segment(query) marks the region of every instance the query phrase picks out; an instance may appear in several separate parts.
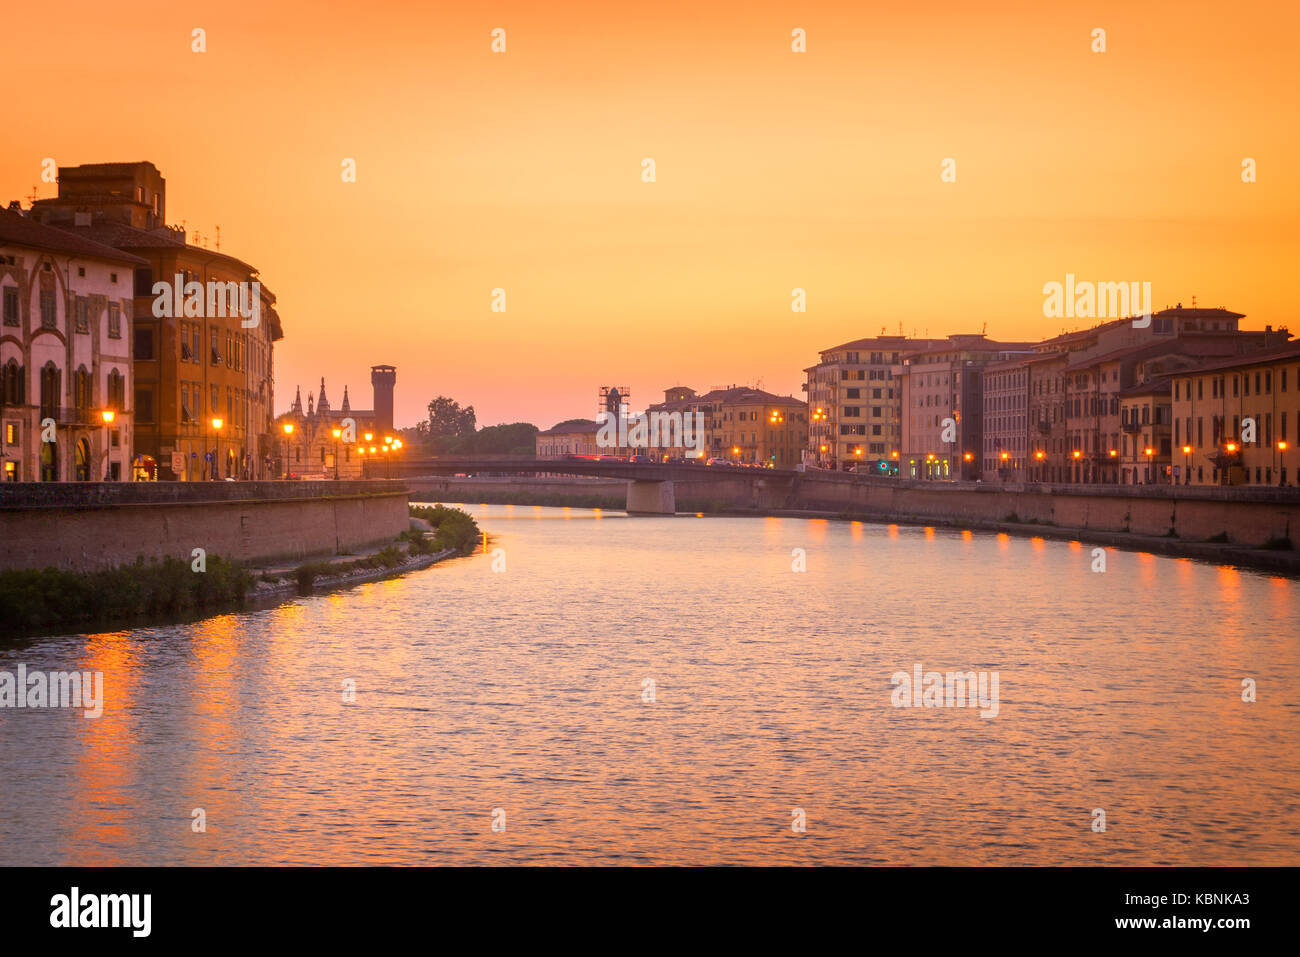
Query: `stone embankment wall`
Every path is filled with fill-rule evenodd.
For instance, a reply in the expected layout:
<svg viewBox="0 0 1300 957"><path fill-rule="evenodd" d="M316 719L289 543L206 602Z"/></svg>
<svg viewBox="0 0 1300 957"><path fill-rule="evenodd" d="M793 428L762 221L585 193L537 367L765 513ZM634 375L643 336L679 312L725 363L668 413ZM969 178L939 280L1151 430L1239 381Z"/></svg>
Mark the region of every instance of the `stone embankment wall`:
<svg viewBox="0 0 1300 957"><path fill-rule="evenodd" d="M403 482L369 481L284 482L28 483L0 485L0 569L52 566L70 570L91 570L168 556L190 561L195 547L228 559L255 562L339 554L391 540L408 527L407 490Z"/></svg>

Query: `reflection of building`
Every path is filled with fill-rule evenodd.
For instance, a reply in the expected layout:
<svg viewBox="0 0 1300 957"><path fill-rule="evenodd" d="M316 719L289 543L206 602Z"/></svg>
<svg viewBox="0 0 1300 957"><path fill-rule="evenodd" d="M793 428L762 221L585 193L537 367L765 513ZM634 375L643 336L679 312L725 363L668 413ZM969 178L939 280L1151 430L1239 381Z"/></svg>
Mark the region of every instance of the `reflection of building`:
<svg viewBox="0 0 1300 957"><path fill-rule="evenodd" d="M4 481L113 480L129 479L132 417L126 398L131 395L130 327L132 312L132 270L145 261L82 237L38 224L12 206L0 212L0 452ZM105 411L111 411L112 423L106 423Z"/></svg>
<svg viewBox="0 0 1300 957"><path fill-rule="evenodd" d="M135 294L129 320L135 380L131 400L137 478L194 480L208 477L269 478L273 397L273 343L283 337L273 295L262 285L255 267L219 251L187 243L186 230L165 225L165 181L151 162L91 164L59 169L58 197L34 202L31 217L80 238L92 240L144 259L119 278ZM181 283L199 283L203 300L172 309L170 316L154 316L154 282L176 283L178 275ZM251 294L253 281L260 285L258 325L246 328L238 311L237 288Z"/></svg>
<svg viewBox="0 0 1300 957"><path fill-rule="evenodd" d="M338 410L331 408L323 377L318 396L308 395L305 411L299 388L289 410L275 419L273 431L277 439L272 454L274 461L273 474L282 478L286 473L296 478L361 478L363 462L372 454L380 461L385 454L383 439L395 437L392 430L393 388L396 367L381 365L371 367L375 409L352 409L346 384Z"/></svg>

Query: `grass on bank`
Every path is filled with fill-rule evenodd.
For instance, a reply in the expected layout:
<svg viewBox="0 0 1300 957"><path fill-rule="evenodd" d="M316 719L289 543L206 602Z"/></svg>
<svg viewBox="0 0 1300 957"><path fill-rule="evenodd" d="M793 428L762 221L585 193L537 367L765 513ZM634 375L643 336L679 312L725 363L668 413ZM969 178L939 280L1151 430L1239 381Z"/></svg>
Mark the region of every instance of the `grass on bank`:
<svg viewBox="0 0 1300 957"><path fill-rule="evenodd" d="M209 555L204 573L194 572L189 562L170 557L160 561L138 558L135 563L101 571L77 572L54 568L6 570L0 573L0 634L24 634L35 630L184 614L199 610L240 603L253 583L253 575L241 564Z"/></svg>
<svg viewBox="0 0 1300 957"><path fill-rule="evenodd" d="M431 534L419 530L409 529L401 533L397 544L390 545L370 556L347 562L333 562L321 560L307 562L295 569L293 575L301 592L309 592L318 578L335 577L363 570L399 568L410 557L441 553L450 549L457 555L471 554L482 535L473 518L461 510L443 506L409 506L410 516L427 521L433 530Z"/></svg>

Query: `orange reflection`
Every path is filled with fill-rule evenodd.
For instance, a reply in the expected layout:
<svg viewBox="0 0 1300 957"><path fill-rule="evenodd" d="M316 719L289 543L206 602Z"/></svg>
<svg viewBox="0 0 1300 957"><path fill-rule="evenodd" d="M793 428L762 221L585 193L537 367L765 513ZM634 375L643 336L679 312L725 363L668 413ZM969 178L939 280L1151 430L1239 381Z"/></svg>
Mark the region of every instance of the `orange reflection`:
<svg viewBox="0 0 1300 957"><path fill-rule="evenodd" d="M85 719L81 710L68 714L78 733L78 748L75 758L74 844L81 849L76 863L89 866L114 866L123 861L114 848L132 842L125 815L133 802L131 787L136 778L137 730L134 714L141 667L132 637L124 631L88 636L78 669L84 672L100 672L103 676L103 713L99 718Z"/></svg>

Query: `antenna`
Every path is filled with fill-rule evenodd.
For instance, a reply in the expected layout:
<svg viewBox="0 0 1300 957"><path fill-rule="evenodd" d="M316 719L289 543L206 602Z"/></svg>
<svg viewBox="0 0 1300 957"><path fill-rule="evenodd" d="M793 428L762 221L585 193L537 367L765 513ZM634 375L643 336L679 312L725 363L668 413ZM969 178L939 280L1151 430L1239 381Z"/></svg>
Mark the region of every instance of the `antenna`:
<svg viewBox="0 0 1300 957"><path fill-rule="evenodd" d="M216 251L220 252L220 234L221 230L219 225L215 226L216 232Z"/></svg>
<svg viewBox="0 0 1300 957"><path fill-rule="evenodd" d="M35 184L33 184L32 193L27 197L29 201L29 205L37 199L38 195L38 186Z"/></svg>

